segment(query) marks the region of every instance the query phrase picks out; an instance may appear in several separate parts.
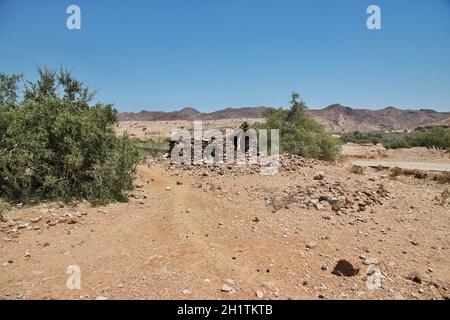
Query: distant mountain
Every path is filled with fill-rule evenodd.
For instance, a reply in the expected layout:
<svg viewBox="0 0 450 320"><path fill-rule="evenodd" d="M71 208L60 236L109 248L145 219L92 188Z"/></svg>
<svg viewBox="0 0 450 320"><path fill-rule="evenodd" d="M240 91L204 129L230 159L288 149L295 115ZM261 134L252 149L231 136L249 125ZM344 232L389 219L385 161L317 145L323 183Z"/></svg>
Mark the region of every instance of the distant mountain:
<svg viewBox="0 0 450 320"><path fill-rule="evenodd" d="M263 112L268 108L264 107L245 107L243 108L229 108L209 113L202 113L193 108L185 108L179 111L170 112L154 111L148 111L144 110L137 113L119 113L119 121L165 121L186 120L190 121L197 120L210 120L225 119L248 118L263 118Z"/></svg>
<svg viewBox="0 0 450 320"><path fill-rule="evenodd" d="M194 108L188 107L189 108L184 108L178 111L171 112L155 111L151 111L143 110L138 113L119 113L118 117L120 121L131 121L135 120L142 121L161 121L184 120L190 120L188 121L197 120L201 120L203 114Z"/></svg>
<svg viewBox="0 0 450 320"><path fill-rule="evenodd" d="M411 130L421 126L425 126L450 116L450 112L437 112L433 110L424 109L418 110L404 110L393 107L388 107L380 110L354 109L337 104L333 104L321 110L308 110L309 114L327 127L331 132L339 133L357 131L365 132L372 131L388 131Z"/></svg>
<svg viewBox="0 0 450 320"><path fill-rule="evenodd" d="M440 121L446 122L450 116L450 112L438 112L429 109L411 110L406 110L390 107L378 110L360 109L355 109L337 104L333 104L323 109L317 110L307 110L308 114L326 126L330 132L339 133L358 131L364 132L373 131L412 130L416 128L431 125ZM172 112L150 111L143 110L137 113L119 113L119 121L166 121L185 120L189 121L198 120L211 120L245 118L263 118L263 114L267 107L228 108L209 113L204 113L200 112L194 108L185 108L181 110Z"/></svg>
<svg viewBox="0 0 450 320"><path fill-rule="evenodd" d="M450 117L446 118L445 118L441 120L435 122L430 125L433 126L450 126Z"/></svg>

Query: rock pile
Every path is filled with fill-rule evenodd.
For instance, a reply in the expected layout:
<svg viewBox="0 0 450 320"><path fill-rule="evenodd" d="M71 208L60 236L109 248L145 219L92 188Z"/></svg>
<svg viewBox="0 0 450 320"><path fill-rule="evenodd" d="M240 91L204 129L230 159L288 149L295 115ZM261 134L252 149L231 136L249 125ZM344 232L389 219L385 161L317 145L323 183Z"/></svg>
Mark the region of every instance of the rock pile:
<svg viewBox="0 0 450 320"><path fill-rule="evenodd" d="M347 210L358 211L358 212L367 210L370 207L383 204L383 199L389 197L389 193L383 184L380 184L373 190L367 187L352 191L340 181L329 184L322 181L319 185L306 187L297 186L294 190L290 189L286 190L279 194L274 194L265 198L266 204L272 206L272 211L276 212L284 208L289 208L290 205L297 205L304 208L314 208L318 210L331 210L340 213L346 213Z"/></svg>

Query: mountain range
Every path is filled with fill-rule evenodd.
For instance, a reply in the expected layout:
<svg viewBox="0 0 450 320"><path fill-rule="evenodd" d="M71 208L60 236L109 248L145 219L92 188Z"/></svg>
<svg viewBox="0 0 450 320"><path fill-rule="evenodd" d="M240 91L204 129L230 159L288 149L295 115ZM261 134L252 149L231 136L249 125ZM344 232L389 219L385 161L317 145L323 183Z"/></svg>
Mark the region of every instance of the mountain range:
<svg viewBox="0 0 450 320"><path fill-rule="evenodd" d="M363 109L355 109L338 104L334 104L322 109L315 109L307 110L307 113L318 121L325 125L328 130L335 133L340 133L358 131L362 132L377 131L387 131L412 130L418 127L434 125L446 124L450 123L450 112L439 112L428 109L411 110L392 107L377 110ZM238 119L236 118L264 118L263 114L267 107L260 106L258 107L228 108L208 113L201 112L191 107L172 112L152 111L143 110L137 113L119 113L118 117L120 121L167 121L184 120L188 121L201 120Z"/></svg>

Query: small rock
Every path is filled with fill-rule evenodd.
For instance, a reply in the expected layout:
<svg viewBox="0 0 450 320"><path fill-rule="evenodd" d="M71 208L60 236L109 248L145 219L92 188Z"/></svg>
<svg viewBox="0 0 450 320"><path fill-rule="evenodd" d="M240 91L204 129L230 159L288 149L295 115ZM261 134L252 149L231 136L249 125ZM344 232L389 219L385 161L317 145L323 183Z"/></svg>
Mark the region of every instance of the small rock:
<svg viewBox="0 0 450 320"><path fill-rule="evenodd" d="M232 287L226 284L223 284L222 288L221 289L222 292L230 292L234 289Z"/></svg>
<svg viewBox="0 0 450 320"><path fill-rule="evenodd" d="M379 262L376 258L372 258L368 257L366 258L364 258L363 263L365 265L378 265L379 263Z"/></svg>
<svg viewBox="0 0 450 320"><path fill-rule="evenodd" d="M306 245L306 248L310 250L316 248L318 244L316 243L318 242L310 241L312 242L308 242Z"/></svg>
<svg viewBox="0 0 450 320"><path fill-rule="evenodd" d="M258 290L257 289L256 294L257 298L259 299L263 299L264 295L264 293L262 291Z"/></svg>
<svg viewBox="0 0 450 320"><path fill-rule="evenodd" d="M103 296L98 296L97 295L96 300L108 300L108 298Z"/></svg>
<svg viewBox="0 0 450 320"><path fill-rule="evenodd" d="M337 263L332 272L332 274L339 276L351 277L357 275L359 272L359 268L357 268L350 262L344 259L340 259Z"/></svg>
<svg viewBox="0 0 450 320"><path fill-rule="evenodd" d="M325 173L320 171L321 172L316 172L313 177L314 180L323 180L325 177Z"/></svg>
<svg viewBox="0 0 450 320"><path fill-rule="evenodd" d="M182 294L186 295L190 295L192 292L190 290L184 289L182 292Z"/></svg>
<svg viewBox="0 0 450 320"><path fill-rule="evenodd" d="M165 190L166 191L171 191L171 188L170 187L166 187Z"/></svg>
<svg viewBox="0 0 450 320"><path fill-rule="evenodd" d="M317 210L322 210L324 207L324 205L320 203L317 203L314 205Z"/></svg>
<svg viewBox="0 0 450 320"><path fill-rule="evenodd" d="M418 246L419 244L419 242L415 240L411 240L411 242L410 240L411 244L414 244L412 245Z"/></svg>
<svg viewBox="0 0 450 320"><path fill-rule="evenodd" d="M413 272L412 272L407 276L407 280L408 279L416 283L421 284L423 282L423 278L421 274L419 272L415 271Z"/></svg>
<svg viewBox="0 0 450 320"><path fill-rule="evenodd" d="M66 223L69 224L76 224L78 222L76 218L72 217L68 217L66 220Z"/></svg>

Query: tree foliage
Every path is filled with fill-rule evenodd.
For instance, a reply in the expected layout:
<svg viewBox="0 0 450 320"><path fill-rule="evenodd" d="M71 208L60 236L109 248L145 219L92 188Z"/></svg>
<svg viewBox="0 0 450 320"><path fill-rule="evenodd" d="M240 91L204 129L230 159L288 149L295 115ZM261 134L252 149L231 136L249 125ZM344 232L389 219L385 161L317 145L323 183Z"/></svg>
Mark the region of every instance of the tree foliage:
<svg viewBox="0 0 450 320"><path fill-rule="evenodd" d="M264 115L266 120L265 123L256 125L257 128L268 129L279 129L280 135L280 152L300 155L306 157L327 160L333 160L337 158L340 152L340 142L325 130L324 126L313 119L306 114L307 107L301 99L299 102L299 95L293 92L290 109L286 110L281 108L277 109L273 108L267 109Z"/></svg>
<svg viewBox="0 0 450 320"><path fill-rule="evenodd" d="M114 124L116 120L116 111L111 104L91 103L93 95L85 85L73 77L70 72L62 69L58 71L45 68L38 70L39 78L36 82L25 81L22 92L18 92L18 82L21 77L0 74L0 196L16 202L33 202L43 200L57 200L86 199L93 203L103 203L124 199L123 192L131 189L135 167L140 158L140 153L136 146L126 137L117 137L114 131Z"/></svg>
<svg viewBox="0 0 450 320"><path fill-rule="evenodd" d="M350 142L362 144L372 143L373 144L382 144L385 148L392 149L418 147L422 147L442 149L450 149L450 128L446 128L441 126L436 126L429 129L413 131L414 132L372 132L364 133L358 132L346 133L341 137L344 142Z"/></svg>

